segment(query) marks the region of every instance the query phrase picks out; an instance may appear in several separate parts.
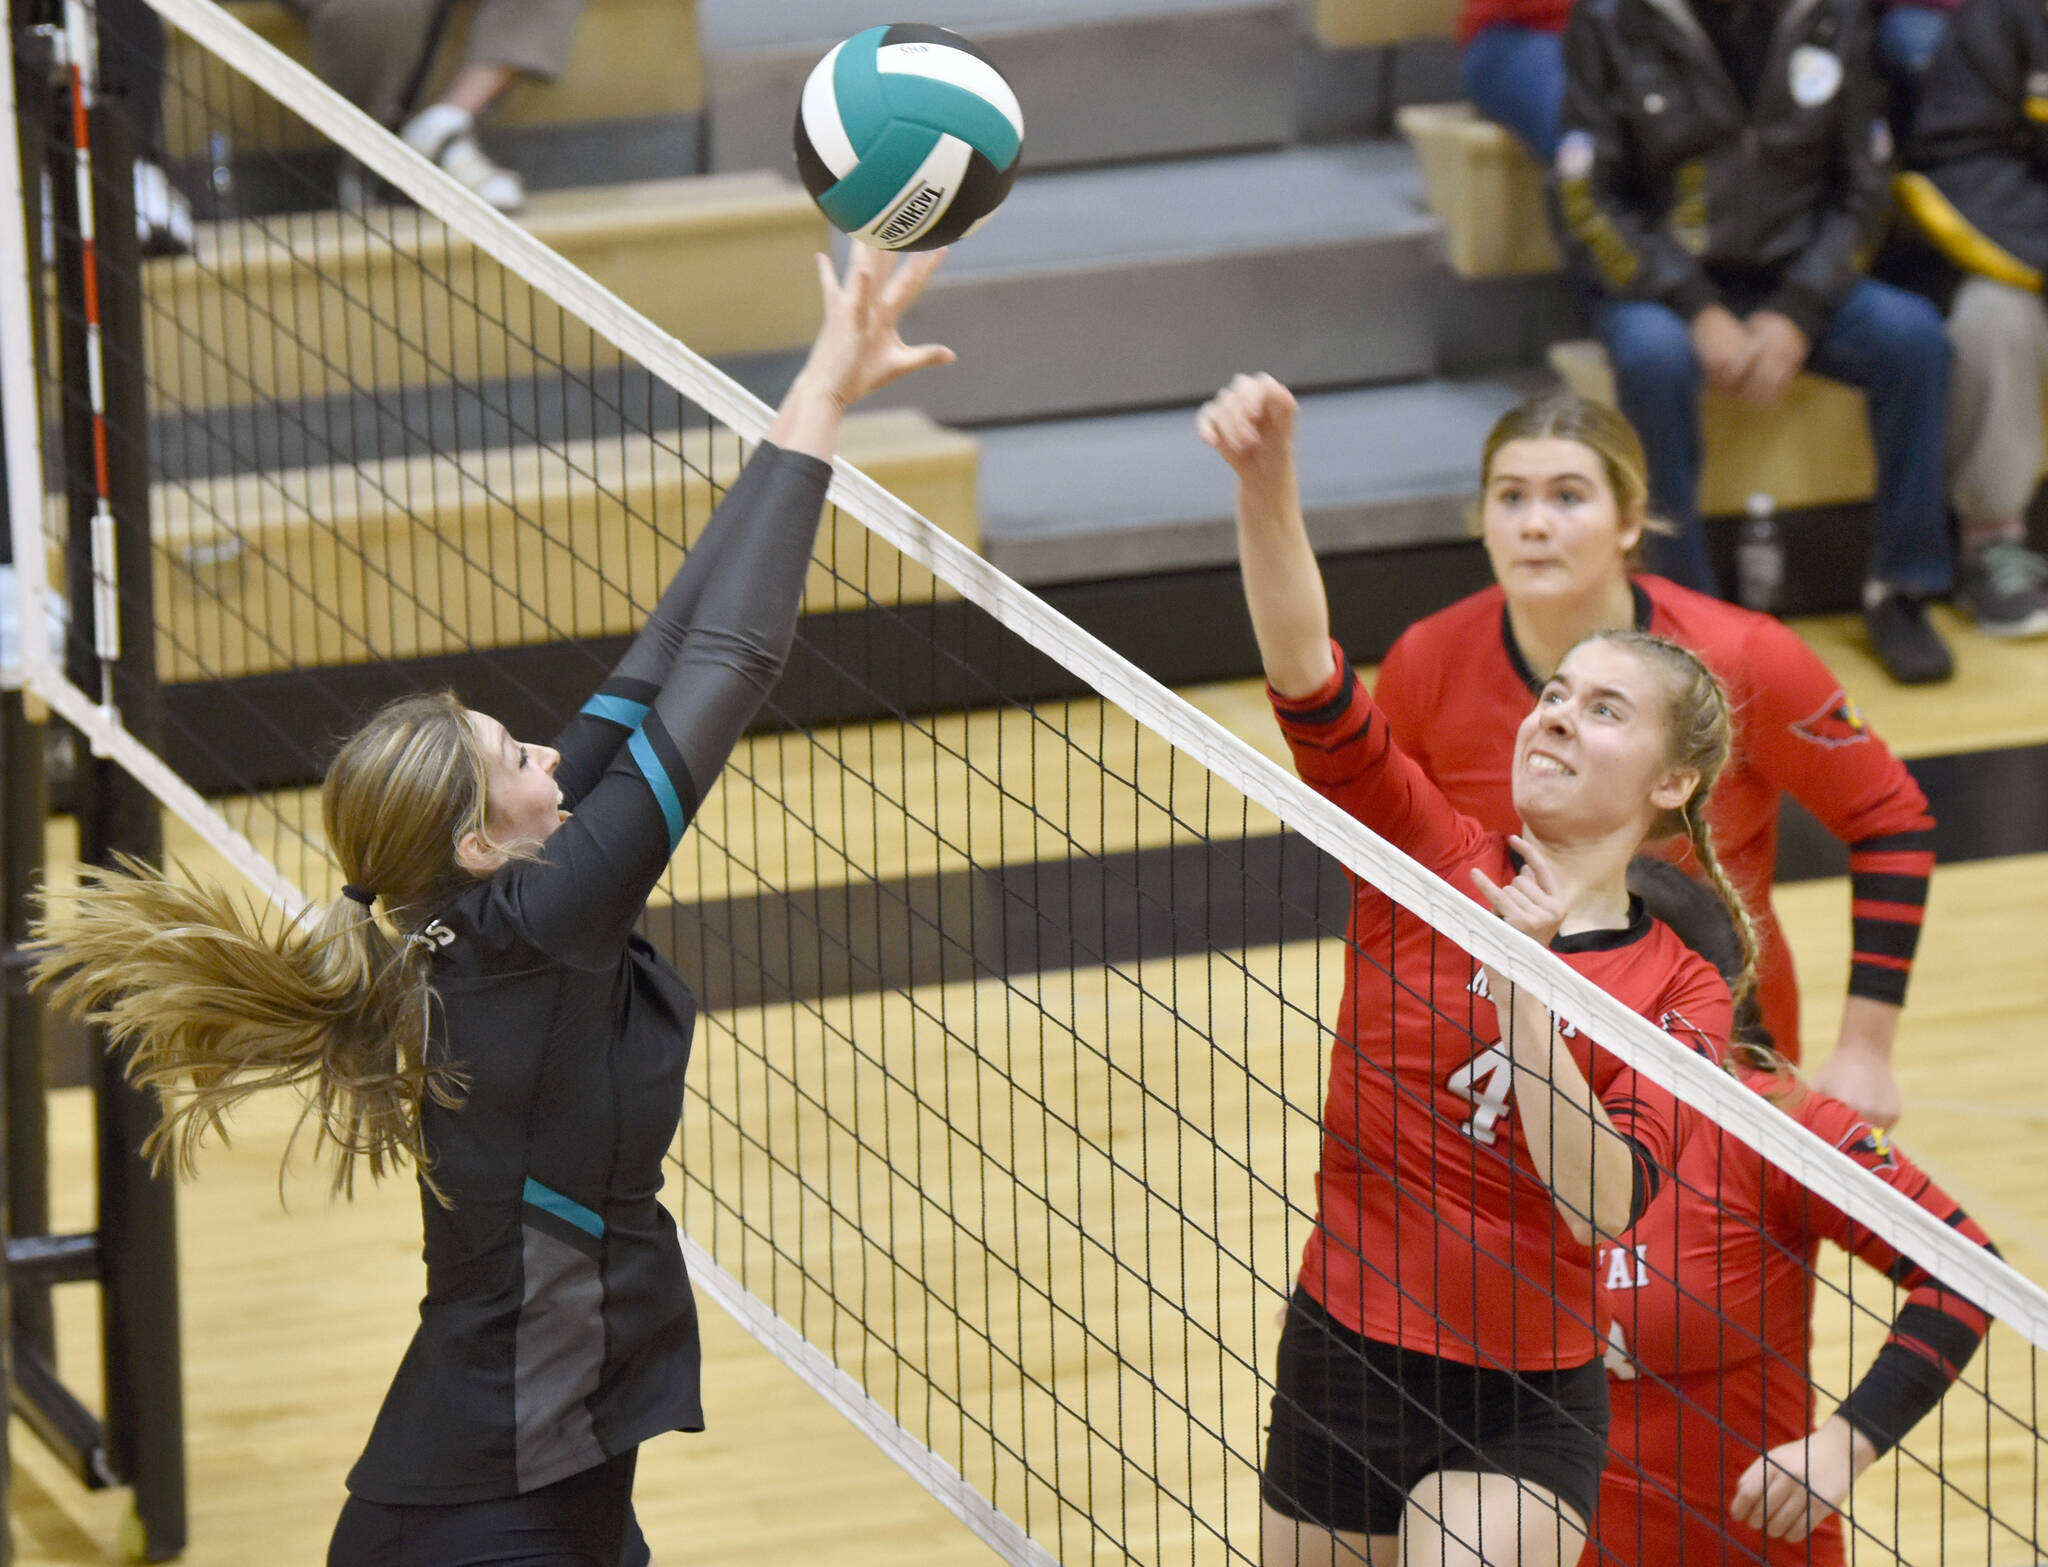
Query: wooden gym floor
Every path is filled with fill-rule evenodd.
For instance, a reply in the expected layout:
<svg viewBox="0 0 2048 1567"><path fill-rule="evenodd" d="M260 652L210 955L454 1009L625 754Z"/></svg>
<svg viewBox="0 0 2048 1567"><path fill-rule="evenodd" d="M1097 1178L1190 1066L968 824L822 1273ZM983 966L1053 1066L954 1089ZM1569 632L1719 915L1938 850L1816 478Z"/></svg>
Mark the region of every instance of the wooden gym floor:
<svg viewBox="0 0 2048 1567"><path fill-rule="evenodd" d="M209 1567L321 1561L343 1480L408 1335L420 1286L416 1195L408 1182L365 1191L352 1206L330 1204L317 1177L301 1169L280 1192L277 1174L291 1107L261 1104L242 1118L234 1147L216 1151L180 1197L192 1541L186 1560ZM1978 860L1940 869L1900 1053L1907 1106L1901 1141L1986 1225L2018 1268L2048 1279L2048 1189L2028 1151L2048 1127L2048 1064L2039 1047L2048 1001L2048 842L2037 842L2048 772L1985 812L2017 829ZM637 1501L658 1562L813 1562L918 1564L986 1561L986 1549L776 1361L710 1306L705 1307L707 1433L661 1439L644 1450ZM1940 691L1900 691L1883 681L1840 622L1802 627L1836 667L1878 730L1908 757L1934 758L2048 745L2048 648L2000 646L1959 634L1959 681ZM122 1493L83 1494L15 1422L15 1559L24 1564L117 1562ZM1778 902L1802 964L1813 1054L1831 1037L1847 966L1847 883L1823 878L1785 887ZM1909 1561L2021 1561L1948 1522L1948 1552L1925 1485L1894 1498L1868 1483L1856 1498L1866 1528L1898 1541ZM52 1096L54 1222L60 1230L90 1225L90 1131L82 1094ZM1955 1484L1989 1465L2002 1511L2038 1485L2034 1444L2010 1433L1986 1446L1983 1419L1958 1408L1952 1428L1976 1434L1976 1456L1945 1455ZM1159 1518L1132 1523L1131 1495L1107 1484L1100 1495L1121 1514L1114 1533L1137 1560L1219 1560L1220 1549ZM1264 1413L1236 1387L1227 1412L1240 1455L1228 1473L1232 1546L1249 1554L1256 1535L1245 1497ZM59 1291L62 1372L89 1400L96 1387L91 1290ZM1255 686L1190 692L1196 702L1270 751L1278 748ZM1246 1222L1262 1291L1285 1288L1295 1241L1282 1219ZM1294 1135L1277 1148L1271 1121L1245 1127L1252 1165L1288 1165L1288 1191L1301 1191L1314 1140ZM2029 1410L2033 1362L2003 1330L1990 1356L2000 1394ZM1230 959L1242 974L1317 971L1327 960L1308 943ZM1314 1104L1320 1072L1312 1042L1274 1065L1288 1098ZM1113 1034L1120 990L1097 971L1061 979L1053 988L1102 1008ZM726 1029L706 1029L695 1082L734 1082ZM1822 1315L1820 1365L1845 1359L1843 1312ZM1115 1559L1104 1539L1068 1526L1069 1560ZM876 996L845 1001L843 1025L853 1033L892 1004ZM1277 1020L1251 1004L1248 1031L1303 1036L1301 1015ZM1866 1275L1855 1291L1859 1306L1885 1308ZM941 987L953 1006L986 1004L956 984ZM1260 1364L1270 1369L1271 1332L1261 1308ZM1858 1329L1855 1356L1866 1360L1879 1338ZM1210 973L1201 957L1180 957L1175 968ZM1018 1436L1027 1443L1044 1439L1025 1415Z"/></svg>

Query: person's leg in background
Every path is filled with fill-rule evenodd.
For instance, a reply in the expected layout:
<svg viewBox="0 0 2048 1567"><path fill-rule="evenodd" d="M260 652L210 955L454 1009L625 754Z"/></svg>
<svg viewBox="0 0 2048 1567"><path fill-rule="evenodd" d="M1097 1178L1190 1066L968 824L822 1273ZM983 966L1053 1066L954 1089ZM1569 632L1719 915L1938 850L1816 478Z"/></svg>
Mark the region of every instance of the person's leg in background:
<svg viewBox="0 0 2048 1567"><path fill-rule="evenodd" d="M1865 571L1864 614L1874 648L1892 677L1905 685L1948 679L1954 667L1947 649L1925 615L1927 601L1947 595L1955 583L1954 553L1949 536L1944 477L1944 456L1950 353L1940 312L1923 296L1867 279L1850 292L1811 351L1809 369L1864 391L1878 473L1870 551Z"/></svg>
<svg viewBox="0 0 2048 1567"><path fill-rule="evenodd" d="M1561 34L1504 23L1482 29L1463 50L1460 69L1466 92L1481 113L1515 133L1547 170L1555 155L1565 80Z"/></svg>
<svg viewBox="0 0 2048 1567"><path fill-rule="evenodd" d="M1948 419L1948 488L1960 525L1959 598L1986 634L2021 638L2048 633L2048 563L2026 546L2025 518L2043 469L2043 382L2048 376L2048 298L1981 277L1966 279L1951 309L1947 330L1953 351Z"/></svg>
<svg viewBox="0 0 2048 1567"><path fill-rule="evenodd" d="M1947 35L1947 14L1942 10L1924 5L1894 4L1884 8L1876 21L1874 59L1890 93L1890 124L1901 142L1910 129L1918 102L1920 81Z"/></svg>
<svg viewBox="0 0 2048 1567"><path fill-rule="evenodd" d="M384 126L396 126L405 109L404 96L432 34L437 0L287 0L307 24L312 67L322 79Z"/></svg>
<svg viewBox="0 0 2048 1567"><path fill-rule="evenodd" d="M1701 468L1700 395L1702 375L1686 322L1667 306L1647 301L1614 301L1598 306L1595 325L1613 367L1617 404L1642 439L1647 457L1650 512L1677 530L1671 537L1652 535L1647 544L1651 570L1697 590L1718 595L1721 589L1707 554L1697 509Z"/></svg>
<svg viewBox="0 0 2048 1567"><path fill-rule="evenodd" d="M476 140L476 125L485 113L519 79L554 81L567 63L585 0L482 0L471 21L462 65L436 101L409 120L402 133L406 140L500 210L515 211L525 199L518 175L489 159Z"/></svg>

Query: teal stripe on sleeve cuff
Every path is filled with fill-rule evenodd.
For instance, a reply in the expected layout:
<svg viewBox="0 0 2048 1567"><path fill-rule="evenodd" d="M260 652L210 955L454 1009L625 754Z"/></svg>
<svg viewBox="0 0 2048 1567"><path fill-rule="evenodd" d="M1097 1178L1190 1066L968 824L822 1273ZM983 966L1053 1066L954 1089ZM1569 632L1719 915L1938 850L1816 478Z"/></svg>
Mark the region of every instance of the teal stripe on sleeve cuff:
<svg viewBox="0 0 2048 1567"><path fill-rule="evenodd" d="M628 742L628 750L644 776L662 812L669 830L672 850L679 844L686 828L687 820L679 794L642 727L637 728Z"/></svg>
<svg viewBox="0 0 2048 1567"><path fill-rule="evenodd" d="M581 712L629 730L637 729L649 710L647 706L621 697L600 693L592 696L583 706Z"/></svg>
<svg viewBox="0 0 2048 1567"><path fill-rule="evenodd" d="M602 1237L604 1230L604 1222L601 1215L528 1177L524 1183L523 1198L524 1202L551 1214L595 1237Z"/></svg>

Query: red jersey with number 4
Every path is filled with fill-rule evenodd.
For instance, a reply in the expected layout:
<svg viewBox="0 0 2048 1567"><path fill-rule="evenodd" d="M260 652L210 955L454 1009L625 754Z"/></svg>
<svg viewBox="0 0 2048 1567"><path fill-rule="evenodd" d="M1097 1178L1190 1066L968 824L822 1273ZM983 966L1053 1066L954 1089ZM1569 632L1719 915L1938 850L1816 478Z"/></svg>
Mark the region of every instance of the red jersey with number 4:
<svg viewBox="0 0 2048 1567"><path fill-rule="evenodd" d="M1592 1252L1573 1238L1536 1171L1513 1103L1513 1070L1476 960L1372 887L1355 881L1347 969L1324 1110L1318 1220L1306 1248L1299 1282L1341 1323L1364 1336L1465 1363L1534 1370L1574 1367L1595 1360L1606 1334L1594 1284ZM1504 838L1458 810L1399 748L1339 649L1337 671L1323 691L1272 702L1302 779L1469 897L1473 868L1504 886L1517 872ZM1559 938L1552 947L1577 971L1711 1060L1721 1059L1730 1025L1730 994L1714 969L1636 905L1628 928ZM1635 1157L1647 1190L1670 1170L1694 1118L1672 1096L1581 1035L1567 1046Z"/></svg>
<svg viewBox="0 0 2048 1567"><path fill-rule="evenodd" d="M1709 803L1716 852L1756 917L1760 937L1758 995L1765 1025L1786 1057L1799 1060L1798 997L1791 954L1770 907L1782 794L1790 793L1851 849L1854 932L1850 992L1893 1004L1902 1002L1934 858L1926 796L1896 756L1871 732L1831 671L1794 633L1773 619L1647 575L1633 578L1638 626L1698 653L1726 689L1735 719L1735 748ZM1531 706L1536 680L1512 639L1501 589L1494 585L1414 624L1397 640L1381 667L1374 695L1399 744L1439 784L1452 802L1498 832L1517 828L1510 774L1513 736ZM1681 839L1670 851L1691 858Z"/></svg>
<svg viewBox="0 0 2048 1567"><path fill-rule="evenodd" d="M1763 1452L1811 1432L1816 1414L1808 1370L1814 1263L1822 1240L1834 1241L1912 1292L1907 1304L1930 1304L1982 1335L1987 1319L1881 1240L1720 1128L1705 1124L1679 1157L1678 1175L1627 1236L1601 1247L1596 1275L1612 1314L1608 1363L1613 1424L1595 1534L1580 1567L1649 1562L1672 1567L1843 1567L1841 1520L1832 1517L1804 1541L1770 1540L1727 1515L1742 1475ZM1988 1239L1929 1178L1847 1105L1794 1084L1780 1105L1812 1132L1981 1244ZM1918 1338L1910 1325L1925 1313L1906 1313L1892 1337L1937 1362L1944 1346ZM1750 1087L1778 1095L1786 1083L1770 1073L1744 1072Z"/></svg>

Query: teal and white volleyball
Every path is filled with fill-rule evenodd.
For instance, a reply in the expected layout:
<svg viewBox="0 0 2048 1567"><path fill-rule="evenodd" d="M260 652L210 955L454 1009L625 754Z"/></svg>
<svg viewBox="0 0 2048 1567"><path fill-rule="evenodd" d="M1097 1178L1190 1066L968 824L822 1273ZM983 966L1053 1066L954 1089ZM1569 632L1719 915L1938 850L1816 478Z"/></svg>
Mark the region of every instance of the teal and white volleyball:
<svg viewBox="0 0 2048 1567"><path fill-rule="evenodd" d="M834 48L812 71L801 98L794 135L799 172L829 222L863 244L887 250L930 250L962 238L986 220L1009 192L1021 155L1024 117L1014 92L981 49L946 29L918 23L869 28Z"/></svg>

